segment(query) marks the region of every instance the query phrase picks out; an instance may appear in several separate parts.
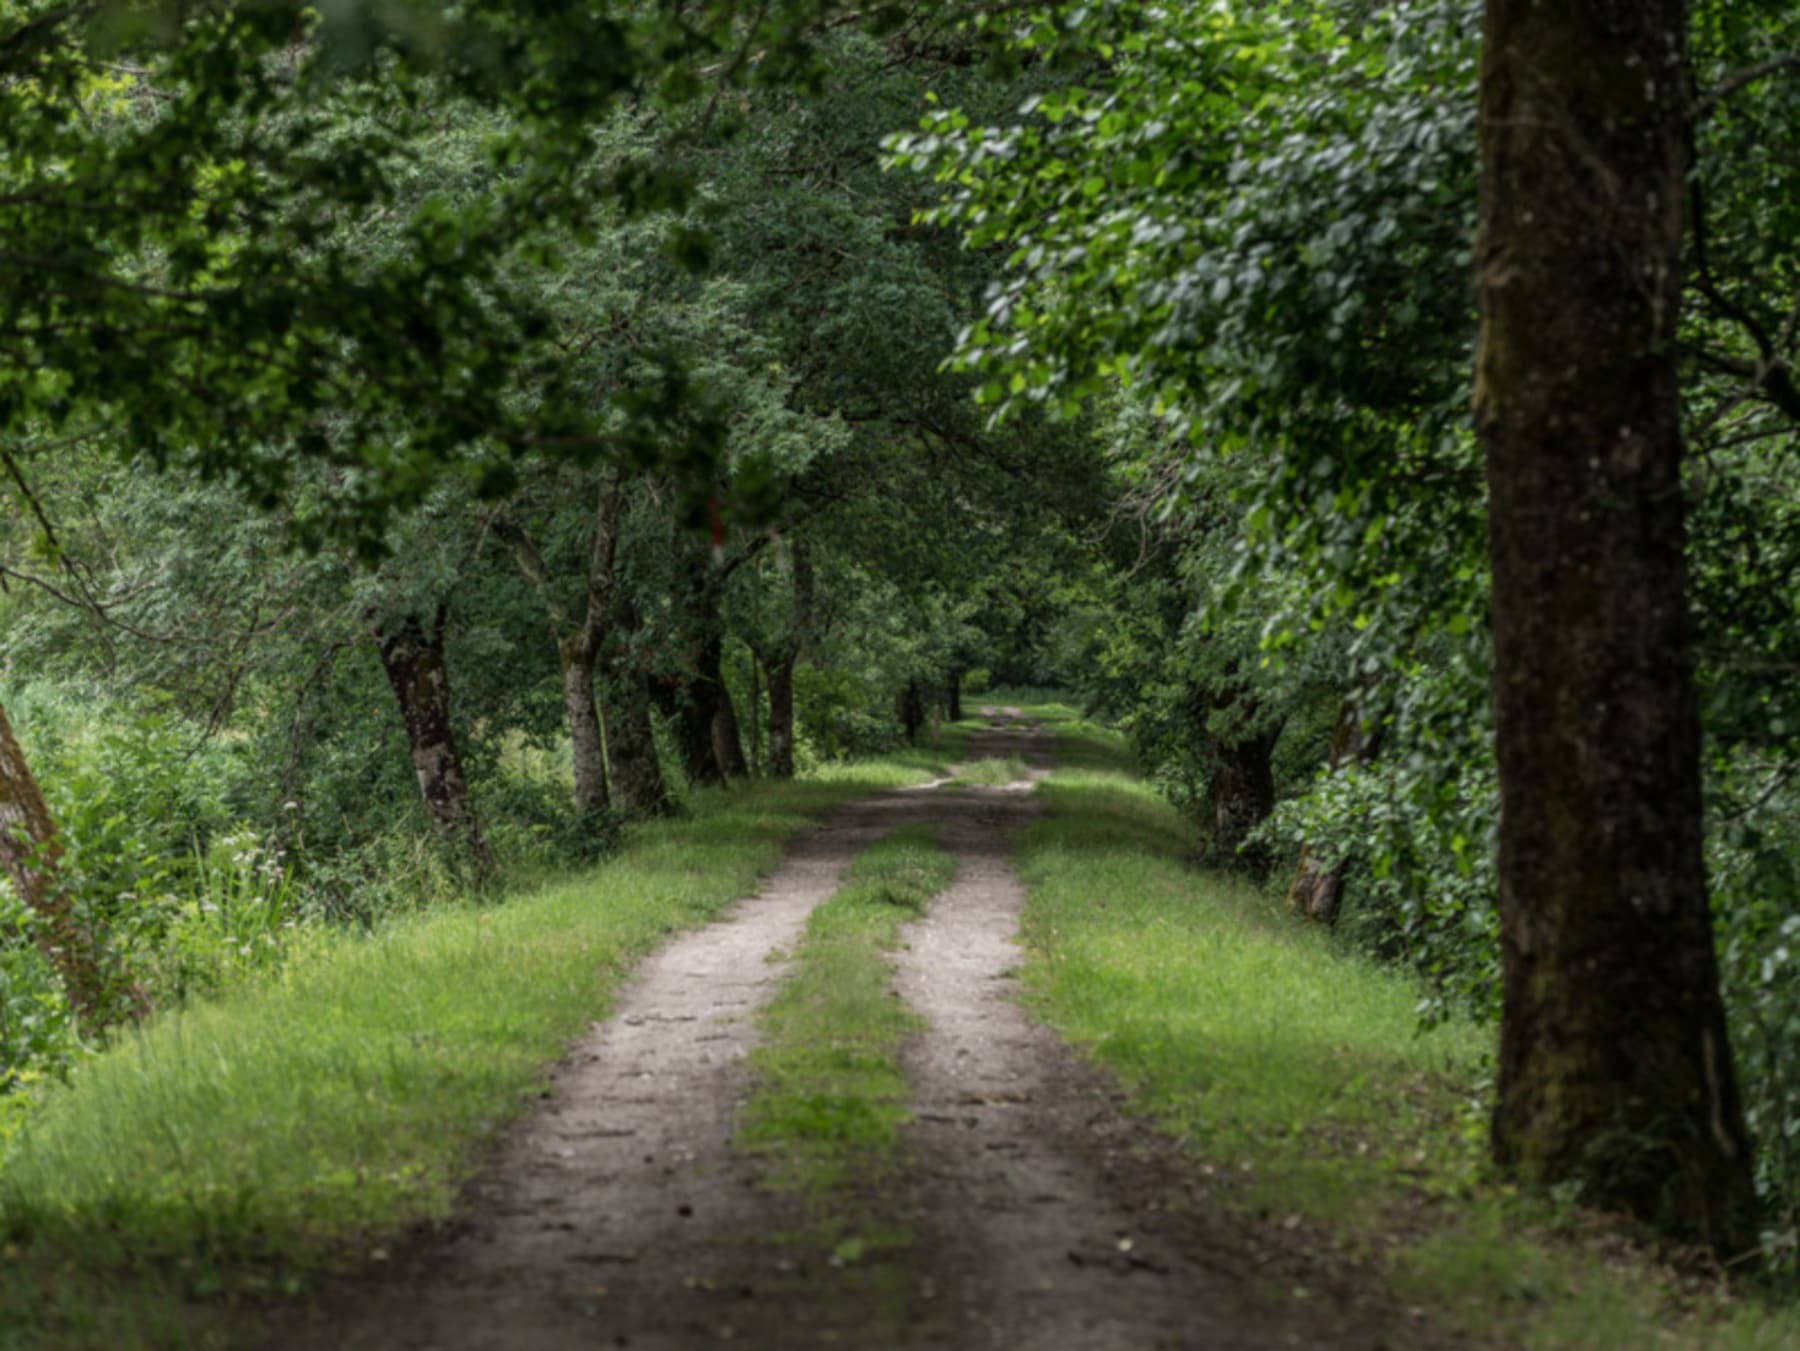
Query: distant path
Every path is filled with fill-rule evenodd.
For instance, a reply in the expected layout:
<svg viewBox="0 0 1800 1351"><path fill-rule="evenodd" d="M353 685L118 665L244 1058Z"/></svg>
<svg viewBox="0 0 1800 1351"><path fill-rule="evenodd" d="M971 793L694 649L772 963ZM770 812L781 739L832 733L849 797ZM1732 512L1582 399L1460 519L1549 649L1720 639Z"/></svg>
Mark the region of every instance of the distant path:
<svg viewBox="0 0 1800 1351"><path fill-rule="evenodd" d="M1190 1207L1193 1176L1168 1145L1118 1111L1117 1092L1014 1004L1015 930L1024 894L1006 858L1013 836L1040 808L1028 789L1050 766L1050 740L1009 708L983 708L994 727L972 738L974 757L1023 757L1031 775L1008 787L883 792L807 828L765 887L719 923L672 939L623 989L613 1017L571 1050L542 1109L509 1132L449 1227L337 1288L275 1336L276 1348L550 1349L834 1346L1083 1351L1302 1346L1369 1348L1397 1343L1342 1281L1341 1299L1251 1304L1277 1270L1243 1227ZM775 1237L798 1221L789 1201L758 1186L766 1164L730 1148L735 1112L751 1088L743 1060L754 1044L754 1016L783 975L776 955L795 946L811 910L834 892L849 861L879 837L908 824L932 825L960 865L955 883L908 932L896 988L930 1023L907 1052L917 1117L906 1138L914 1186L891 1203L919 1234L912 1332L874 1340L857 1311L820 1294Z"/></svg>

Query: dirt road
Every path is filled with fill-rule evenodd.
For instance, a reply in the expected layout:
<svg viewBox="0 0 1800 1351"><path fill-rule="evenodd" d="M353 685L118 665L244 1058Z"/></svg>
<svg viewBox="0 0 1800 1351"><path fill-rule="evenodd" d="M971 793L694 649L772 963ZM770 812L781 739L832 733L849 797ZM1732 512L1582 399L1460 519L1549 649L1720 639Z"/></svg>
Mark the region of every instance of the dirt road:
<svg viewBox="0 0 1800 1351"><path fill-rule="evenodd" d="M1090 1351L1289 1346L1370 1347L1412 1343L1329 1262L1309 1274L1309 1299L1289 1298L1292 1270L1307 1257L1206 1207L1196 1171L1172 1147L1120 1112L1117 1090L1026 1016L1015 1000L1013 936L1024 897L1006 857L1013 837L1040 808L1029 788L1049 766L1050 737L1017 721L1016 710L989 709L993 728L974 737L974 757L1023 757L1031 775L1003 788L930 787L881 794L839 811L804 833L768 883L721 922L675 938L636 973L611 1016L569 1053L541 1110L510 1131L450 1225L337 1288L281 1328L272 1345L284 1348L685 1348L717 1345L990 1348ZM811 1270L780 1237L797 1223L791 1201L760 1186L765 1163L732 1149L733 1116L750 1089L744 1059L754 1043L755 1013L781 981L781 959L857 853L894 828L928 824L959 862L955 882L907 933L895 989L928 1022L905 1056L916 1117L907 1137L908 1185L881 1202L918 1234L902 1326L878 1331L826 1270Z"/></svg>

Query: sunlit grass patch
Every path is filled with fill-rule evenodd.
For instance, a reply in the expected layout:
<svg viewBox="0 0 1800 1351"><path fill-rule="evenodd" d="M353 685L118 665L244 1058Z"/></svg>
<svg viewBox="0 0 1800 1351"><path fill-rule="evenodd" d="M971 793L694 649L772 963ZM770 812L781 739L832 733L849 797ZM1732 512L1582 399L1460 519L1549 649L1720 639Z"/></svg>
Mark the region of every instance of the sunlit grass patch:
<svg viewBox="0 0 1800 1351"><path fill-rule="evenodd" d="M827 778L694 794L687 817L631 828L621 854L586 875L529 893L399 918L369 934L315 930L278 975L176 1011L83 1065L71 1086L51 1090L9 1152L0 1175L0 1344L69 1347L195 1346L221 1334L234 1303L289 1292L323 1264L365 1256L410 1223L444 1216L487 1140L531 1101L546 1067L590 1020L604 1015L620 975L667 932L711 919L775 865L790 834L818 812L881 787L925 781L946 771L946 751L923 747L898 760L837 769Z"/></svg>
<svg viewBox="0 0 1800 1351"><path fill-rule="evenodd" d="M903 924L917 917L954 876L955 862L921 830L907 830L876 843L855 861L845 886L811 915L791 973L760 1019L763 1040L750 1059L759 1082L738 1123L737 1144L771 1159L773 1186L799 1194L808 1216L797 1240L840 1267L897 1322L904 1293L904 1260L913 1236L893 1219L888 1201L901 1171L899 1132L909 1117L907 1084L897 1058L902 1044L920 1021L892 992L892 952Z"/></svg>
<svg viewBox="0 0 1800 1351"><path fill-rule="evenodd" d="M1030 769L1022 758L1014 756L985 758L959 766L950 786L974 786L997 787L1016 782L1026 777Z"/></svg>

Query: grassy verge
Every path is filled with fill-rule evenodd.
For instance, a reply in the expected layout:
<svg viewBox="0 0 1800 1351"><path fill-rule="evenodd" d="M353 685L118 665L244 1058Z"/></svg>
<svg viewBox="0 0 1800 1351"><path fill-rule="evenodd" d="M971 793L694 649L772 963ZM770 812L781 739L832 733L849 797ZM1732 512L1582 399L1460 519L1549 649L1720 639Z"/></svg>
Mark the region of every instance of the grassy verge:
<svg viewBox="0 0 1800 1351"><path fill-rule="evenodd" d="M813 780L696 795L686 818L633 828L621 855L581 878L501 901L450 907L390 924L371 935L317 931L279 975L164 1017L83 1066L71 1086L52 1091L15 1142L0 1174L0 1345L122 1348L227 1345L263 1300L295 1291L331 1262L377 1259L406 1225L445 1215L483 1145L536 1095L544 1067L606 1006L621 974L665 933L710 919L773 867L790 835L813 814L876 789L942 776L956 742L858 766L835 766Z"/></svg>
<svg viewBox="0 0 1800 1351"><path fill-rule="evenodd" d="M1401 1300L1469 1339L1535 1347L1800 1346L1800 1315L1733 1299L1658 1266L1604 1222L1519 1196L1484 1176L1481 1105L1492 1032L1462 1023L1420 1034L1414 1012L1419 993L1403 975L1337 951L1327 935L1292 924L1276 900L1240 882L1194 871L1181 862L1193 845L1185 822L1132 774L1116 738L1063 717L1058 730L1062 769L1039 788L1052 809L1026 836L1019 864L1029 889L1027 982L1041 1016L1122 1078L1142 1108L1194 1144L1223 1202L1320 1235L1361 1255Z"/></svg>
<svg viewBox="0 0 1800 1351"><path fill-rule="evenodd" d="M907 1086L896 1058L901 1045L919 1019L890 994L893 950L902 924L917 917L954 874L954 860L919 830L900 831L868 849L854 864L846 886L812 914L791 975L761 1017L762 1043L751 1059L759 1085L744 1110L737 1138L741 1148L766 1152L778 1162L772 1183L801 1197L807 1224L790 1241L844 1273L843 1296L854 1289L897 1326L904 1309L905 1258L913 1237L893 1216L891 1201L901 1164L897 1152L900 1130L907 1118Z"/></svg>

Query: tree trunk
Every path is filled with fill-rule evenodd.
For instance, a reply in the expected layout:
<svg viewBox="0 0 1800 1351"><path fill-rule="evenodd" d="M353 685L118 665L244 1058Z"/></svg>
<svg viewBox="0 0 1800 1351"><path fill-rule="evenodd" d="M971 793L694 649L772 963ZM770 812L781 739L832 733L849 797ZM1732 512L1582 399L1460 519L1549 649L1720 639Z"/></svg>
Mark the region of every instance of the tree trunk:
<svg viewBox="0 0 1800 1351"><path fill-rule="evenodd" d="M896 704L896 714L902 728L905 739L909 744L915 742L925 721L925 705L917 681L908 681L898 694Z"/></svg>
<svg viewBox="0 0 1800 1351"><path fill-rule="evenodd" d="M1208 780L1202 807L1202 824L1208 835L1208 855L1221 866L1240 867L1256 874L1266 873L1271 861L1260 847L1246 847L1250 835L1273 811L1275 801L1272 756L1277 737L1272 733L1232 740L1218 739L1213 742Z"/></svg>
<svg viewBox="0 0 1800 1351"><path fill-rule="evenodd" d="M1288 904L1299 917L1328 926L1336 924L1341 908L1347 859L1340 859L1334 866L1326 867L1308 845L1302 846L1295 876L1287 891ZM1358 696L1343 702L1334 725L1328 759L1328 771L1334 775L1350 767L1372 763L1377 755L1385 732L1385 722L1379 722L1371 729L1364 729L1366 701Z"/></svg>
<svg viewBox="0 0 1800 1351"><path fill-rule="evenodd" d="M1497 1162L1529 1184L1575 1184L1590 1203L1633 1213L1670 1235L1735 1256L1755 1242L1749 1156L1720 999L1702 858L1699 718L1692 671L1675 336L1681 297L1679 248L1688 140L1684 5L1678 0L1610 0L1582 5L1488 0L1481 85L1482 229L1477 251L1481 326L1475 404L1490 493L1495 718L1501 794L1499 867L1504 997L1493 1146Z"/></svg>
<svg viewBox="0 0 1800 1351"><path fill-rule="evenodd" d="M1258 732L1248 731L1258 723L1260 713L1253 701L1240 689L1228 686L1224 691L1203 691L1201 709L1208 774L1198 816L1206 840L1205 857L1217 866L1242 868L1258 875L1266 874L1272 861L1260 847L1245 848L1250 834L1272 814L1275 800L1272 755L1279 736L1279 726ZM1217 714L1226 713L1244 729L1223 734L1216 730Z"/></svg>
<svg viewBox="0 0 1800 1351"><path fill-rule="evenodd" d="M962 720L962 689L963 671L959 668L952 668L947 675L946 688L946 714L949 721L954 723Z"/></svg>
<svg viewBox="0 0 1800 1351"><path fill-rule="evenodd" d="M609 804L606 768L606 750L602 733L595 684L595 661L593 652L578 640L570 639L559 643L565 714L571 738L573 758L575 807L578 814L584 817L604 811Z"/></svg>
<svg viewBox="0 0 1800 1351"><path fill-rule="evenodd" d="M698 655L695 690L705 711L706 741L714 761L715 781L722 782L748 777L748 769L743 752L736 713L722 673L723 636L715 630L702 641Z"/></svg>
<svg viewBox="0 0 1800 1351"><path fill-rule="evenodd" d="M396 624L374 626L380 660L396 696L423 799L434 826L443 838L469 850L478 875L488 876L495 868L473 808L450 716L450 691L444 648L447 607L439 605L430 630L414 615Z"/></svg>
<svg viewBox="0 0 1800 1351"><path fill-rule="evenodd" d="M717 784L720 780L711 741L712 705L696 696L695 681L665 674L647 678L647 688L654 706L669 720L677 744L683 772L690 786Z"/></svg>
<svg viewBox="0 0 1800 1351"><path fill-rule="evenodd" d="M790 647L773 657L767 668L769 703L769 773L774 778L791 779L795 773L794 756L794 676L798 653Z"/></svg>
<svg viewBox="0 0 1800 1351"><path fill-rule="evenodd" d="M769 692L769 772L775 778L792 778L794 774L795 716L794 711L794 675L801 655L811 640L814 622L816 586L810 546L804 537L790 537L787 542L792 566L793 594L792 616L787 639L766 661Z"/></svg>
<svg viewBox="0 0 1800 1351"><path fill-rule="evenodd" d="M614 795L619 809L630 817L664 816L674 809L656 752L649 694L643 678L624 672L610 687L608 726L611 734L608 748L612 767Z"/></svg>
<svg viewBox="0 0 1800 1351"><path fill-rule="evenodd" d="M74 914L73 897L62 887L59 866L63 849L46 804L5 714L0 706L0 865L20 902L36 919L36 939L61 981L72 1010L83 1025L103 1024L118 1004L140 1020L151 1011L147 996L125 971L110 970L99 943Z"/></svg>
<svg viewBox="0 0 1800 1351"><path fill-rule="evenodd" d="M608 752L614 796L620 810L632 818L668 815L674 808L658 757L652 715L653 698L648 673L633 643L620 642L611 660L611 679L606 683L607 701ZM624 635L636 635L641 627L641 615L628 597L619 606L619 626Z"/></svg>
<svg viewBox="0 0 1800 1351"><path fill-rule="evenodd" d="M580 817L589 817L609 806L606 751L595 686L599 653L611 622L617 579L616 560L619 526L625 502L625 479L615 472L602 476L589 531L583 586L584 604L579 614L567 607L533 538L523 526L501 513L490 522L495 533L510 546L518 571L534 586L544 606L561 665L564 707L573 753L575 810Z"/></svg>
<svg viewBox="0 0 1800 1351"><path fill-rule="evenodd" d="M750 729L749 748L749 768L752 777L760 777L762 770L762 664L757 654L751 649L748 664L750 687L749 702Z"/></svg>

